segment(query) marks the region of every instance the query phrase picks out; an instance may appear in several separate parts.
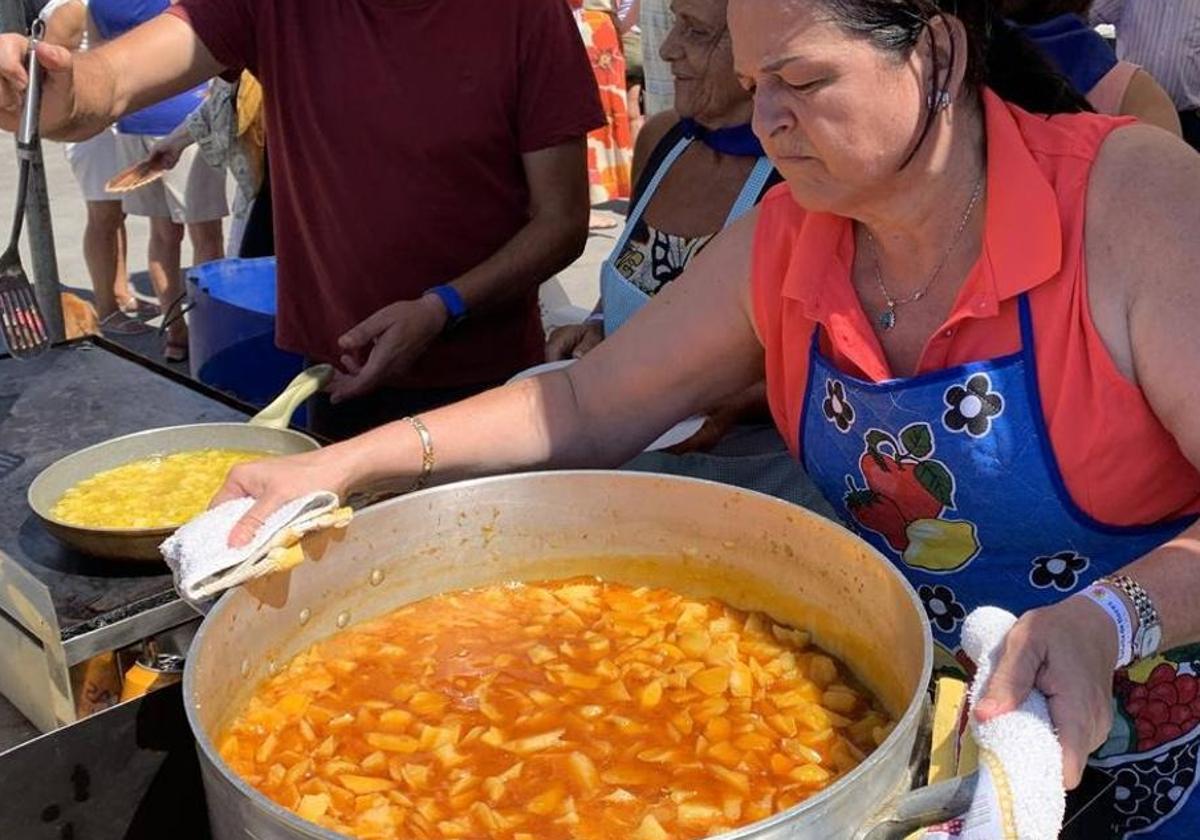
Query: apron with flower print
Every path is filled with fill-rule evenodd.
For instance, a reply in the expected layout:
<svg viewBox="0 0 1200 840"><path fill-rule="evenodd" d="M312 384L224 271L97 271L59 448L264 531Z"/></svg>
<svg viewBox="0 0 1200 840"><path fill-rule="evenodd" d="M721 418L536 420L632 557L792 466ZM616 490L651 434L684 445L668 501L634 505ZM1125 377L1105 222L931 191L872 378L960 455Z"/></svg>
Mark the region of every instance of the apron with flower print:
<svg viewBox="0 0 1200 840"><path fill-rule="evenodd" d="M977 605L994 604L1017 614L1058 601L1174 537L1191 523L1191 519L1144 527L1112 527L1093 520L1071 501L1053 455L1039 397L1029 302L1020 297L1022 349L1016 354L903 379L873 383L839 372L820 352L815 330L800 431L806 471L846 522L892 560L911 582L924 605L935 638L935 665L959 669L959 634L964 616ZM1114 727L1107 742L1090 760L1114 778L1113 837L1147 834L1157 838L1200 838L1200 794L1193 796L1200 746L1200 649L1200 645L1168 651L1119 671L1114 682Z"/></svg>
<svg viewBox="0 0 1200 840"><path fill-rule="evenodd" d="M605 336L610 336L650 300L650 296L623 276L615 266L625 250L628 239L663 179L672 166L693 141L691 137L682 137L663 160L626 220L623 233L601 267L601 297L603 308ZM727 227L755 206L774 169L768 157L758 158L729 212L723 226Z"/></svg>

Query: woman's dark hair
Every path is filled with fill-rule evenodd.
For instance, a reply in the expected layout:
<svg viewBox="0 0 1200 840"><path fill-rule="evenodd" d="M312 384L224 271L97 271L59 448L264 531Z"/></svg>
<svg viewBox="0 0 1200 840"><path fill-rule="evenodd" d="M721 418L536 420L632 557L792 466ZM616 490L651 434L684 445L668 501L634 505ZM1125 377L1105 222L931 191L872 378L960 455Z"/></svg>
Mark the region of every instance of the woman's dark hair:
<svg viewBox="0 0 1200 840"><path fill-rule="evenodd" d="M879 48L907 56L915 48L933 20L939 16L952 16L961 21L966 33L967 64L966 81L973 86L988 85L1002 98L1028 111L1043 114L1074 113L1093 110L1086 100L1048 62L1031 41L1005 22L992 0L819 0L830 14L832 22L849 32L866 36ZM932 125L937 112L933 105L946 90L948 75L938 66L936 50L933 54L933 87L927 93L930 106L913 152L922 144ZM951 62L960 44L953 42Z"/></svg>

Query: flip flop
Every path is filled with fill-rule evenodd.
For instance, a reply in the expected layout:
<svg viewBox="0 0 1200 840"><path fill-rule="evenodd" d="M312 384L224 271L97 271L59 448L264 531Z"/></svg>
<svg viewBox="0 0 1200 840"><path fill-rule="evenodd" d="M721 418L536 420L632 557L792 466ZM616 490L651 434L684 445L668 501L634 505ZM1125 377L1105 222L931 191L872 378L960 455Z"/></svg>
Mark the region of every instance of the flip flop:
<svg viewBox="0 0 1200 840"><path fill-rule="evenodd" d="M161 314L161 308L156 304L134 296L118 304L119 310L129 316L143 320L147 320L156 317Z"/></svg>
<svg viewBox="0 0 1200 840"><path fill-rule="evenodd" d="M118 309L103 319L100 323L102 333L127 336L146 334L154 330L154 328L142 321L130 315L122 310Z"/></svg>
<svg viewBox="0 0 1200 840"><path fill-rule="evenodd" d="M165 345L163 351L163 356L164 360L170 363L181 363L187 361L189 351L187 342L179 343L168 340Z"/></svg>

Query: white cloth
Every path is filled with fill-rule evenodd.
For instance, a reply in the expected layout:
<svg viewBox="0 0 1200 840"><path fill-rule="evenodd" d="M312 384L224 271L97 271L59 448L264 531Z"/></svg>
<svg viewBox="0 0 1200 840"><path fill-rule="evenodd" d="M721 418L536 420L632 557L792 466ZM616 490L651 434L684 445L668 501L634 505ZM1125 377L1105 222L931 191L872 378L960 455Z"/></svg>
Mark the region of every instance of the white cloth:
<svg viewBox="0 0 1200 840"><path fill-rule="evenodd" d="M196 605L234 586L291 566L303 556L294 550L303 534L329 527L344 527L350 520L349 508L340 508L337 495L328 491L318 491L291 501L271 514L246 547L234 548L228 547L228 538L235 524L253 506L254 500L247 497L226 502L196 517L181 527L159 547L172 572L176 591L188 602Z"/></svg>
<svg viewBox="0 0 1200 840"><path fill-rule="evenodd" d="M1041 840L1057 837L1061 831L1065 806L1061 748L1053 729L1045 696L1035 689L1016 710L980 724L972 714L969 724L979 749L979 781L970 810L961 819L961 833L954 835L961 840L996 840L1012 836L1022 840ZM1016 620L1012 614L994 607L981 607L969 614L962 628L962 648L978 668L969 694L972 707L985 693L1007 635ZM938 837L936 831L925 836Z"/></svg>

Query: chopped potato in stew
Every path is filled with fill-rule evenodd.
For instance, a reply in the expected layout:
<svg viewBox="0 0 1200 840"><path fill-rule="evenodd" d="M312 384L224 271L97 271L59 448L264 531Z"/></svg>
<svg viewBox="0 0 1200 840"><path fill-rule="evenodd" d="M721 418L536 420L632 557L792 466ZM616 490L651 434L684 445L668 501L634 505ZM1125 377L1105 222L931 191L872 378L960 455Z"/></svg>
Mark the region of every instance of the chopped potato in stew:
<svg viewBox="0 0 1200 840"><path fill-rule="evenodd" d="M715 600L690 600L666 589L629 587L588 578L531 585L506 585L433 597L339 633L297 656L282 672L266 680L219 739L220 753L236 772L269 797L314 823L361 838L567 838L653 840L702 837L765 818L818 792L857 765L892 729L888 716L834 659L812 646L805 632L777 625L763 614L739 612Z"/></svg>

